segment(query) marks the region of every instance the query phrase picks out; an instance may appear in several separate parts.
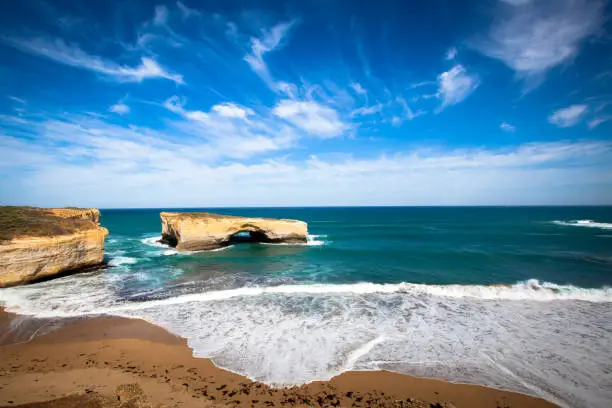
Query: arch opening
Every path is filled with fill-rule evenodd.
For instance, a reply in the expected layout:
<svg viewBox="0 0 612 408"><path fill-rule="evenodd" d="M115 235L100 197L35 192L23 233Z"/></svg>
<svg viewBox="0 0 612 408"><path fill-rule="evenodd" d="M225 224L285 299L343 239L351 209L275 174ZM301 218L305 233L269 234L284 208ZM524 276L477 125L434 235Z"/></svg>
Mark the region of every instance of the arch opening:
<svg viewBox="0 0 612 408"><path fill-rule="evenodd" d="M226 244L231 245L245 243L261 243L270 242L270 239L263 233L259 231L247 230L241 230L231 235Z"/></svg>

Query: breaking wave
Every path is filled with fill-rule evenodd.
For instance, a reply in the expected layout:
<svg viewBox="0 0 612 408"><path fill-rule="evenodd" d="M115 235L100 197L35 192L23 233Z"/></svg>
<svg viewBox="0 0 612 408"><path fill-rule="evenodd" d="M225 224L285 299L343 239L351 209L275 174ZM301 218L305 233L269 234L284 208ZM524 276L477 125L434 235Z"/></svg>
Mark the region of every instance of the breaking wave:
<svg viewBox="0 0 612 408"><path fill-rule="evenodd" d="M154 307L194 302L209 302L227 300L234 298L263 296L271 294L289 295L294 294L318 295L337 294L365 295L370 294L397 294L430 295L454 298L472 298L486 300L526 300L535 301L578 300L590 302L612 302L612 288L590 289L577 287L570 285L559 285L532 279L512 285L497 285L491 286L469 285L426 285L406 283L394 284L385 284L365 283L332 285L324 284L296 285L283 285L267 287L250 287L190 294L159 300L155 300L139 303L132 303L117 308L111 311L146 309Z"/></svg>
<svg viewBox="0 0 612 408"><path fill-rule="evenodd" d="M575 226L580 227L597 228L607 230L612 230L612 223L606 223L598 222L591 220L580 220L564 221L556 220L551 222L555 224L565 226Z"/></svg>
<svg viewBox="0 0 612 408"><path fill-rule="evenodd" d="M108 263L109 266L116 266L114 267L125 265L129 265L134 264L138 262L138 259L130 257L119 256L117 257L111 258Z"/></svg>
<svg viewBox="0 0 612 408"><path fill-rule="evenodd" d="M169 246L160 242L158 242L162 239L161 235L159 236L148 237L140 240L143 244L159 248L169 248Z"/></svg>
<svg viewBox="0 0 612 408"><path fill-rule="evenodd" d="M307 245L316 246L325 245L326 241L320 238L325 238L328 236L324 235L319 235L309 234L307 238Z"/></svg>
<svg viewBox="0 0 612 408"><path fill-rule="evenodd" d="M159 299L110 305L99 308L84 302L82 307L71 308L73 313L60 307L53 310L32 308L35 304L22 303L20 297L6 296L12 290L16 296L19 292L28 292L29 288L33 291L45 284L40 284L34 287L12 288L0 291L0 302L4 302L8 308L17 308L13 311L43 317L70 317L91 314L112 314L117 312L141 310L163 306L192 303L215 302L241 298L264 297L270 295L330 295L359 296L381 294L391 294L417 296L433 296L442 298L488 300L548 302L555 301L580 301L596 303L605 303L612 302L612 287L594 288L585 288L539 281L534 278L511 285L500 284L496 285L432 285L408 283L390 284L381 284L365 282L352 284L305 284L266 286L251 286L222 290L214 290L198 293L192 293ZM116 266L136 263L137 259L126 257L119 257L111 260L109 264ZM79 297L73 306L84 300Z"/></svg>
<svg viewBox="0 0 612 408"><path fill-rule="evenodd" d="M164 248L166 249L170 248L169 246L160 242L161 236L152 236L154 237L149 237L139 240L143 244L159 248ZM325 235L321 235L309 234L307 237L307 241L305 245L312 246L319 246L324 245L328 242L322 239L328 237ZM205 252L211 252L224 250L233 247L233 245L229 245L229 246L207 251ZM163 255L173 255L177 253L175 252L169 253L171 252L166 251ZM301 245L299 244L265 244L268 245ZM203 252L201 251L191 251L194 252ZM171 248L170 251L174 251Z"/></svg>
<svg viewBox="0 0 612 408"><path fill-rule="evenodd" d="M289 385L328 379L344 371L385 369L415 375L488 385L546 397L563 406L607 406L597 401L611 394L605 371L612 362L607 351L612 318L612 288L593 289L529 280L510 285L430 285L409 283L391 284L362 283L348 284L294 284L250 286L182 294L166 289L147 299L145 293L134 299L123 298L103 273L67 277L33 285L0 290L0 302L13 312L47 318L105 314L144 319L185 338L197 357L210 357L219 366L272 385ZM570 384L560 373L575 372ZM133 280L130 274L116 275Z"/></svg>

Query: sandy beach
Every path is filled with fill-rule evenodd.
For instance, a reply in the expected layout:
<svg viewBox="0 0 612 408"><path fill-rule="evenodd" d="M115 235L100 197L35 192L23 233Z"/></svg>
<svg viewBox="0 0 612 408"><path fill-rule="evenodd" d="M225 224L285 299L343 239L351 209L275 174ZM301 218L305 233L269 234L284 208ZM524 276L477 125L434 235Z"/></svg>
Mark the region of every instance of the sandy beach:
<svg viewBox="0 0 612 408"><path fill-rule="evenodd" d="M479 386L451 383L382 371L370 372L348 372L325 382L316 382L298 387L275 389L217 367L208 359L194 358L186 341L144 321L110 317L101 317L60 322L62 327L28 340L34 332L43 333L49 322L0 312L0 407L195 407L227 405L234 406L265 407L285 405L298 406L332 406L457 407L515 407L534 408L555 407L552 403L530 396Z"/></svg>

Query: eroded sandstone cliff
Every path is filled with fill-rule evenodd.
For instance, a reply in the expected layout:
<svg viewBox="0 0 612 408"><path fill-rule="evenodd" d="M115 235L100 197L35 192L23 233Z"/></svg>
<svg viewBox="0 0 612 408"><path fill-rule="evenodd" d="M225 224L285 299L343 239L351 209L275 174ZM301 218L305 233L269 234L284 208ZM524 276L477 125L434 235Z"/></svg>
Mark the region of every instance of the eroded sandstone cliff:
<svg viewBox="0 0 612 408"><path fill-rule="evenodd" d="M255 242L278 243L307 243L307 223L297 220L241 217L220 215L207 213L175 213L163 212L160 214L162 225L162 241L176 247L179 250L189 251L200 250L208 250L220 248L230 244L233 236L241 232L248 232Z"/></svg>
<svg viewBox="0 0 612 408"><path fill-rule="evenodd" d="M0 207L0 287L19 285L101 264L104 257L104 240L109 231L99 225L99 209L78 209L74 208L48 209L29 207Z"/></svg>

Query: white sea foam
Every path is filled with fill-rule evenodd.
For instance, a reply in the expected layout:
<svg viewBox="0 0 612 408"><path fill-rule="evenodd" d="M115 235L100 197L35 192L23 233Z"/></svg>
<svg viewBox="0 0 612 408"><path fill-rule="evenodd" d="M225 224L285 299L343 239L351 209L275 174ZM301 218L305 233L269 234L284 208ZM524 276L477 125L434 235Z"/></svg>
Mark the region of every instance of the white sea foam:
<svg viewBox="0 0 612 408"><path fill-rule="evenodd" d="M327 244L329 242L319 239L327 237L327 235L321 235L307 234L307 243L260 243L264 245L281 246L298 246L302 245L313 246L318 246Z"/></svg>
<svg viewBox="0 0 612 408"><path fill-rule="evenodd" d="M582 227L597 228L601 229L608 230L612 229L612 223L608 223L598 222L591 220L580 220L564 221L556 220L551 222L555 224L565 226L573 226Z"/></svg>
<svg viewBox="0 0 612 408"><path fill-rule="evenodd" d="M130 257L118 256L113 258L108 262L108 265L117 267L118 266L134 264L138 262L138 259Z"/></svg>
<svg viewBox="0 0 612 408"><path fill-rule="evenodd" d="M559 301L580 301L596 303L612 303L612 287L596 288L582 288L571 285L560 285L531 279L512 285L431 285L407 283L391 284L379 284L366 282L351 284L310 284L242 287L241 288L193 293L162 299L105 306L100 308L92 307L85 302L82 308L77 304L73 304L74 314L67 313L54 314L54 311L44 310L44 317L59 317L109 313L140 310L164 306L197 303L215 302L240 298L260 297L270 295L348 295L391 294L419 296L428 295L438 297L459 299L470 298L481 300L524 301L544 302ZM116 265L135 263L135 258L122 257L115 262ZM34 315L40 315L41 310L20 308L21 312ZM11 289L19 292L21 288ZM80 296L76 303L82 302ZM6 300L0 295L0 301ZM65 308L58 308L58 312Z"/></svg>
<svg viewBox="0 0 612 408"><path fill-rule="evenodd" d="M507 286L388 284L363 283L336 285L321 284L248 287L195 293L148 301L124 301L117 297L117 292L105 282L105 273L67 277L38 284L0 290L0 301L12 311L43 317L74 316L103 313L145 319L187 339L196 356L211 357L217 365L270 384L287 385L326 379L347 370L387 369L417 375L483 384L543 396L562 406L607 407L612 394L608 371L612 363L610 348L612 328L611 288L589 289L530 280Z"/></svg>
<svg viewBox="0 0 612 408"><path fill-rule="evenodd" d="M326 241L320 238L325 238L328 236L324 235L319 235L309 234L307 237L307 245L312 246L316 246L325 245Z"/></svg>
<svg viewBox="0 0 612 408"><path fill-rule="evenodd" d="M166 244L159 242L162 237L160 236L154 236L150 237L147 237L140 240L140 242L146 245L151 246L156 248L165 249L156 253L157 255L170 256L179 254L179 252L175 249Z"/></svg>
<svg viewBox="0 0 612 408"><path fill-rule="evenodd" d="M271 294L289 295L294 294L316 295L341 294L359 295L374 294L397 294L430 295L453 298L472 298L484 300L528 300L541 302L563 300L577 300L601 303L612 302L612 288L589 289L566 285L560 285L545 282L541 283L534 279L512 285L487 286L475 285L427 285L407 283L391 284L360 283L354 284L337 284L283 285L267 287L246 287L234 289L188 294L170 298L139 303L132 303L118 307L112 311L145 309L162 306L198 302L210 302L226 300L234 298L263 296Z"/></svg>
<svg viewBox="0 0 612 408"><path fill-rule="evenodd" d="M151 237L148 237L140 240L143 244L160 248L169 248L169 246L160 242L158 241L160 241L162 237L160 236L155 236Z"/></svg>
<svg viewBox="0 0 612 408"><path fill-rule="evenodd" d="M193 251L196 252L218 252L227 250L233 247L233 245L230 245L226 246L214 249L203 251Z"/></svg>
<svg viewBox="0 0 612 408"><path fill-rule="evenodd" d="M322 239L328 237L325 235L321 235L309 234L307 237L307 241L306 245L311 246L316 246L325 245L326 241ZM169 248L169 246L165 244L159 242L162 236L154 236L152 237L148 237L140 240L143 244L160 248ZM222 251L233 247L233 245L228 246L216 249L205 251L206 252ZM177 253L176 251L172 253L167 251L162 254L167 255L173 255ZM294 244L268 244L271 245L296 245ZM203 251L190 251L191 253L200 252L205 252Z"/></svg>

